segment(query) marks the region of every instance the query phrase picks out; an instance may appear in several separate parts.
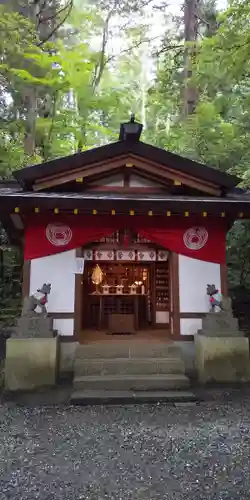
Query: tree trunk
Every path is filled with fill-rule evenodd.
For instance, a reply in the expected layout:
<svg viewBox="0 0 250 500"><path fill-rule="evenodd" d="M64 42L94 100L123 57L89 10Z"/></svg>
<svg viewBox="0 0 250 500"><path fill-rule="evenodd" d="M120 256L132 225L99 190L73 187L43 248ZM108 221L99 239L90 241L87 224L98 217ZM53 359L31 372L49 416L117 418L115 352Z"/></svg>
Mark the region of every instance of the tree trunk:
<svg viewBox="0 0 250 500"><path fill-rule="evenodd" d="M27 16L35 25L38 36L41 41L46 40L51 32L55 29L56 23L57 0L34 0L28 5ZM37 102L37 90L35 86L29 86L25 92L24 98L26 114L24 141L24 151L27 157L31 158L35 155L36 147L36 120L38 115ZM51 40L55 39L56 35L55 33L51 38Z"/></svg>
<svg viewBox="0 0 250 500"><path fill-rule="evenodd" d="M24 141L24 150L25 154L28 158L32 158L35 154L36 145L35 140L36 123L37 111L37 99L35 86L28 86L24 94L24 101L26 113L26 119L24 122L25 126ZM39 1L33 1L28 4L27 9L27 17L38 27L38 20L37 16L39 11Z"/></svg>
<svg viewBox="0 0 250 500"><path fill-rule="evenodd" d="M184 102L183 111L185 116L192 114L195 110L198 100L198 89L194 82L191 81L193 74L193 67L195 62L196 56L198 32L198 23L201 0L185 0L184 5L184 35L186 47L184 53Z"/></svg>
<svg viewBox="0 0 250 500"><path fill-rule="evenodd" d="M25 123L24 146L24 151L28 158L34 156L35 152L36 145L35 141L36 119L37 110L36 101L36 91L34 87L29 87L26 91L25 98L26 118Z"/></svg>

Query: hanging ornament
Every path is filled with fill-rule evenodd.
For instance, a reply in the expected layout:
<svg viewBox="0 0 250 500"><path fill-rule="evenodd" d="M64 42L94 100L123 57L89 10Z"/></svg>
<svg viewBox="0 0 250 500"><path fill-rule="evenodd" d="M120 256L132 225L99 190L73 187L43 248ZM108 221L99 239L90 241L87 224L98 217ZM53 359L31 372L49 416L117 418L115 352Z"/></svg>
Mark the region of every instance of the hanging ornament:
<svg viewBox="0 0 250 500"><path fill-rule="evenodd" d="M98 294L99 294L98 287L102 282L103 278L103 272L99 265L97 264L94 269L92 273L92 281L96 286L96 291L93 293Z"/></svg>

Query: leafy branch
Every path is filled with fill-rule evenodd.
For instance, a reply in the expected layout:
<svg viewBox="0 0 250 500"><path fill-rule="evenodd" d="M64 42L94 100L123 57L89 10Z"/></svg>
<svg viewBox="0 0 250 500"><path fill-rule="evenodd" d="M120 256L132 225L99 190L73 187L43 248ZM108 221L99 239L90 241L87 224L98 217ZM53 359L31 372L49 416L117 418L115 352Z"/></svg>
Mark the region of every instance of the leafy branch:
<svg viewBox="0 0 250 500"><path fill-rule="evenodd" d="M56 19L61 13L66 11L66 13L64 17L56 25L45 38L38 43L38 47L41 47L49 41L53 36L63 25L70 15L73 8L73 1L75 0L69 0L68 4L55 13L55 15L42 20L39 17L39 23L47 22L50 19Z"/></svg>

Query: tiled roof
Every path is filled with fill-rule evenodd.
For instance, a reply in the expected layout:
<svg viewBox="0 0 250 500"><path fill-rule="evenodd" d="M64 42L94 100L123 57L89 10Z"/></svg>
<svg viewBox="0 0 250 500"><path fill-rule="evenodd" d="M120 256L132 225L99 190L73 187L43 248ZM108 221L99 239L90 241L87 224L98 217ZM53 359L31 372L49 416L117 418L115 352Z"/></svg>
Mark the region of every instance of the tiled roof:
<svg viewBox="0 0 250 500"><path fill-rule="evenodd" d="M237 177L220 171L202 164L198 162L173 153L140 141L136 142L124 141L119 141L69 156L57 159L37 165L30 166L14 172L13 174L20 184L26 187L27 189L33 185L34 181L47 176L56 175L72 170L80 168L88 168L96 162L108 162L119 156L125 156L131 154L146 160L160 164L163 168L166 167L203 180L223 187L227 189L235 186L241 181Z"/></svg>
<svg viewBox="0 0 250 500"><path fill-rule="evenodd" d="M41 200L51 200L55 199L97 201L114 201L118 202L121 201L154 202L189 202L204 202L213 204L215 203L220 204L245 202L250 203L250 193L238 192L232 192L227 196L222 198L210 196L211 197L205 196L200 197L196 196L182 196L165 194L143 194L131 193L127 194L117 193L84 192L85 193L65 192L45 192L23 191L19 188L4 188L0 186L0 198L30 199Z"/></svg>

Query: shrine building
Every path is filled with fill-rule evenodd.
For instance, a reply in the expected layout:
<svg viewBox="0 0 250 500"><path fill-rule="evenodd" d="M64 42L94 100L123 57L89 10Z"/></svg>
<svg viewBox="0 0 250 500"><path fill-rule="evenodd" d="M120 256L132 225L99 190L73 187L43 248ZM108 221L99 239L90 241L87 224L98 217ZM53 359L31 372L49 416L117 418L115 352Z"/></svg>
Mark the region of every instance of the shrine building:
<svg viewBox="0 0 250 500"><path fill-rule="evenodd" d="M27 167L13 173L14 181L1 183L0 190L1 221L13 245L22 245L24 252L23 296L31 295L45 283L51 283L51 293L48 298L48 310L62 343L83 344L109 339L110 343L120 341L122 335L153 341L192 341L201 326L202 317L209 311L209 301L206 292L207 284L213 284L227 296L226 235L236 219L250 216L250 201L237 186L241 179L140 141L142 126L135 122L122 124L118 141L66 157Z"/></svg>

